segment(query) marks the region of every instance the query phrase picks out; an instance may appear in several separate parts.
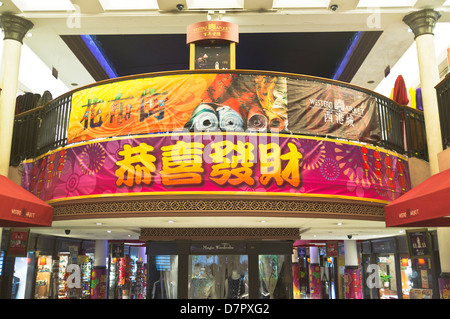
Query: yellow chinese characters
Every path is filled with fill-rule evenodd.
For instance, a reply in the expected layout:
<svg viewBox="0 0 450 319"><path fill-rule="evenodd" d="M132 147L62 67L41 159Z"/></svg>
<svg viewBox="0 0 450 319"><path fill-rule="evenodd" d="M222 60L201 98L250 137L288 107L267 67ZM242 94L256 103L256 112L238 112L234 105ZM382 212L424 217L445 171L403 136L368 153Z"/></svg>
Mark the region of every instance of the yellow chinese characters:
<svg viewBox="0 0 450 319"><path fill-rule="evenodd" d="M162 184L167 185L201 184L202 180L202 174L204 170L202 166L203 161L202 158L204 144L197 142L192 142L188 143L183 141L179 141L174 145L170 145L161 147L162 153L162 170L160 171Z"/></svg>
<svg viewBox="0 0 450 319"><path fill-rule="evenodd" d="M210 179L221 186L227 183L235 186L244 183L251 185L255 184L254 183L252 166L253 167L254 156L253 151L254 147L252 144L239 141L235 144L228 140L211 144L212 151L210 155L212 159L213 165L211 166L212 170L210 174Z"/></svg>
<svg viewBox="0 0 450 319"><path fill-rule="evenodd" d="M150 154L154 148L146 143L142 143L135 147L131 147L128 143L124 145L123 150L119 151L119 156L123 157L123 160L116 162L117 168L114 175L117 177L116 184L118 186L125 185L130 187L136 185L140 185L141 183L150 184L152 181L152 174L156 169L154 162L156 161L156 157Z"/></svg>
<svg viewBox="0 0 450 319"><path fill-rule="evenodd" d="M274 143L264 144L259 145L260 155L260 173L261 171L260 181L262 185L267 185L273 178L277 185L281 186L285 181L295 187L300 186L300 161L303 157L296 147L293 143L288 143L289 152L285 154L281 155L280 145ZM281 161L288 161L283 170L282 168Z"/></svg>

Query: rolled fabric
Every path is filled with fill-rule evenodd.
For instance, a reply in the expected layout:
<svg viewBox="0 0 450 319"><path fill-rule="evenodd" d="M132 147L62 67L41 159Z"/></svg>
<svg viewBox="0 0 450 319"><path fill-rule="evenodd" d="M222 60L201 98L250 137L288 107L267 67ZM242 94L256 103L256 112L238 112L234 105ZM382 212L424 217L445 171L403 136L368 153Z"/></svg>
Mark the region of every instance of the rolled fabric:
<svg viewBox="0 0 450 319"><path fill-rule="evenodd" d="M213 131L218 130L219 126L219 122L217 114L214 108L210 105L203 103L197 106L192 113L189 121L185 124L185 128L188 128L189 130L198 132L205 131Z"/></svg>
<svg viewBox="0 0 450 319"><path fill-rule="evenodd" d="M228 106L224 105L216 109L217 113L219 116L219 126L221 130L226 131L243 131L243 128L244 122L240 114Z"/></svg>
<svg viewBox="0 0 450 319"><path fill-rule="evenodd" d="M268 120L262 109L257 105L253 105L255 106L251 107L248 113L247 124L247 129L251 131L266 131L268 126Z"/></svg>
<svg viewBox="0 0 450 319"><path fill-rule="evenodd" d="M281 117L277 114L271 111L266 110L266 114L268 118L268 125L271 132L280 132L284 129L285 125L285 122L282 117Z"/></svg>

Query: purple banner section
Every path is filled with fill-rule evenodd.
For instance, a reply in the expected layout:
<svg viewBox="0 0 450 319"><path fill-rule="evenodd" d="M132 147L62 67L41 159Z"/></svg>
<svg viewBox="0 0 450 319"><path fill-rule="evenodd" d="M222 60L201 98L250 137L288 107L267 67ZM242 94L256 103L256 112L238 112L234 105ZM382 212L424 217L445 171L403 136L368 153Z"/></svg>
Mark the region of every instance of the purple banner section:
<svg viewBox="0 0 450 319"><path fill-rule="evenodd" d="M127 195L152 194L166 195L171 194L257 194L296 196L331 197L388 203L410 189L410 179L407 159L396 154L377 148L355 143L312 137L271 134L243 133L187 133L171 134L167 133L92 141L82 143L48 153L36 159L25 161L22 179L23 187L45 201L58 201L70 199Z"/></svg>
<svg viewBox="0 0 450 319"><path fill-rule="evenodd" d="M346 268L345 271L344 279L345 291L345 299L362 299L362 293L361 278L360 269L350 268Z"/></svg>
<svg viewBox="0 0 450 319"><path fill-rule="evenodd" d="M440 299L450 299L450 277L440 277L439 279L439 283Z"/></svg>
<svg viewBox="0 0 450 319"><path fill-rule="evenodd" d="M107 289L107 271L106 267L103 266L97 267L94 266L92 270L91 281L91 299L106 299L107 295L106 293Z"/></svg>
<svg viewBox="0 0 450 319"><path fill-rule="evenodd" d="M310 299L322 299L322 292L321 277L320 266L317 264L311 264L310 267Z"/></svg>

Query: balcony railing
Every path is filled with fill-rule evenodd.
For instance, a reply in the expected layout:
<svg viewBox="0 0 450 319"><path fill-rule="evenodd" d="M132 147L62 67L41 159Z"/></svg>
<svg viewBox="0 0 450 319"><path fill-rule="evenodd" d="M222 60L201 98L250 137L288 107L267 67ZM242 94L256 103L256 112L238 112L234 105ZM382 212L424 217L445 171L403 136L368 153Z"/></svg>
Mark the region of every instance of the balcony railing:
<svg viewBox="0 0 450 319"><path fill-rule="evenodd" d="M438 103L440 121L443 149L450 147L450 72L436 87Z"/></svg>
<svg viewBox="0 0 450 319"><path fill-rule="evenodd" d="M423 112L407 107L403 107L388 98L369 90L341 82L319 78L282 73L238 70L234 71L227 70L228 73L253 73L299 78L336 85L365 93L375 98L377 106L377 113L380 130L380 138L375 145L408 156L428 160ZM18 166L24 159L36 157L57 148L67 145L67 137L71 105L72 94L81 88L67 93L53 100L44 106L16 116L15 121L11 155L11 166ZM450 97L449 81L447 81L445 95L447 108L446 119L441 116L441 122L447 123L446 143L450 142L450 113L448 108ZM172 72L158 73L158 75L175 74ZM81 89L98 85L97 82ZM105 82L113 82L121 79L113 79ZM181 71L177 73L190 73L187 71ZM306 133L292 132L294 134L304 134ZM209 73L217 72L210 69ZM151 77L152 73L144 76Z"/></svg>

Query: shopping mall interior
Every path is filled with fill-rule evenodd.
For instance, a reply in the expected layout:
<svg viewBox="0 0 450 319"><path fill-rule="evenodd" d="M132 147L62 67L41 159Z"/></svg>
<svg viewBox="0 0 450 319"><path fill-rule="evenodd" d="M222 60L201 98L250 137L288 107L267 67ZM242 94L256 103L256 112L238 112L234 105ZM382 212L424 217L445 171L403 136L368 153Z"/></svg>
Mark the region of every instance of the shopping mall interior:
<svg viewBox="0 0 450 319"><path fill-rule="evenodd" d="M408 299L412 286L422 289L417 295L439 298L439 274L450 272L450 267L439 262L438 235L439 223L389 224L385 217L384 207L439 172L438 152L429 145L442 143L429 129L425 107L419 108L416 97L426 78L420 64L423 59L415 26L404 17L422 11L434 14L435 23L432 27L433 59L438 79L433 87L442 81L448 87L450 35L450 0L400 0L382 1L360 0L220 0L214 1L192 0L66 0L50 1L6 0L1 2L0 14L22 18L32 23L24 34L19 54L14 130L32 116L39 124L37 138L33 145L24 142L24 133L14 133L7 177L47 203L54 210L50 225L25 226L30 241L26 258L16 258L15 265L27 269L31 257L36 266L34 277L25 271L21 281L39 283L32 289L18 288L21 298L56 298L65 292L49 292L45 284L53 279L46 269L62 258L57 253L64 252L66 266L75 255L81 267L95 267L88 259L103 249L108 269L121 268L119 259L125 255L134 261L132 281L146 284L145 292L117 290L117 279L109 276L116 285L107 288L108 298L231 298L227 287L215 292L194 291L195 281L209 269L223 276L231 274L231 268L222 269L222 264L238 268L245 287L239 287L241 298L314 298L345 299L344 251L353 244L358 248L357 264L367 275L373 263L391 279L387 285L355 292L357 299ZM128 140L148 146L151 142L167 151L175 135L170 124L158 130L139 130L137 125L117 133L104 129L104 135L83 135L71 124L84 122L93 129L97 114L75 113L75 106L97 105L97 96L101 102L131 98L131 93L163 96L175 86L178 93L176 107L190 103L186 87L221 82L208 94L211 104L223 85L243 99L242 89L255 85L257 91L260 77L273 79L277 93L284 84L286 104L306 86L317 84L317 91L336 87L339 94L366 101L377 110L403 110L387 114L388 122L395 116L411 119L413 125L400 128L400 141L393 141L392 129L369 132L363 128L358 138L349 138L338 130L331 132L319 131L312 119L302 127L294 121L302 116L295 107L288 110L282 133L277 141L290 163L302 158L304 186L311 181L311 189L295 185L294 169L283 181L293 181L287 187L253 188L210 178L202 188L146 187L138 184L128 193L119 188L119 179L108 185L109 177L119 176L120 161L107 165L109 157L125 155ZM66 173L68 160L81 162L76 182L80 189L67 191L49 181L36 191L33 182L46 162L57 165L60 158L61 176ZM217 45L226 47L230 64L222 68L208 67L203 71L196 63L196 48L209 49ZM385 179L386 189L378 188L359 175L378 177L380 157L390 169L393 160L397 185L390 188L391 176ZM222 28L214 40L188 41L189 27L199 23L206 28L214 22ZM422 258L412 259L409 240L418 229L432 248ZM6 249L14 230L20 227L3 224L1 277L8 271ZM262 281L253 278L277 264L281 285ZM174 288L156 289L160 273L170 273L177 263L177 271L167 275L166 280L184 282ZM311 265L321 265L318 273L320 292L313 292L312 277L302 280ZM21 96L22 104L27 93L35 96L35 106L18 110L17 97ZM183 121L182 113L172 112L169 95L159 106L166 104L165 116L174 114L172 122ZM400 78L406 88L406 100L403 104L393 95ZM88 288L72 293L71 298L87 298L95 293ZM362 155L360 171L353 165L352 151ZM223 25L237 28L231 39L220 39L228 30ZM8 39L3 31L0 52L4 57ZM341 170L346 179L333 175L332 166ZM52 144L43 131L51 125ZM86 178L94 175L98 177L93 187ZM8 287L9 300L11 287L3 278L0 287ZM324 180L318 181L305 173L313 172ZM410 277L417 270L422 276L420 281ZM70 177L63 183L65 188L72 187ZM152 161L167 156L162 150ZM297 145L303 154L294 152L291 145ZM163 123L164 110L155 117ZM103 179L108 188L97 190ZM316 97L317 110L323 101ZM364 168L370 160L374 168ZM219 271L206 266L219 265ZM101 159L101 168L93 161ZM231 77L233 84L223 84ZM108 154L95 153L100 148ZM113 274L123 278L120 270ZM372 143L379 134L380 142Z"/></svg>

